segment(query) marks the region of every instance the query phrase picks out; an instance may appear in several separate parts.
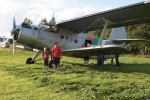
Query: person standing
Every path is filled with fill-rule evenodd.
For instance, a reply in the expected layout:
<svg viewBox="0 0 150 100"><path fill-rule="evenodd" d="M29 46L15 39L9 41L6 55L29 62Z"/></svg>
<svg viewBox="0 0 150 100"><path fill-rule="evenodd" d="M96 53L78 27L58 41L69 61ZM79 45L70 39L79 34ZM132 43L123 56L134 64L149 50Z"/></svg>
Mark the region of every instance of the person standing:
<svg viewBox="0 0 150 100"><path fill-rule="evenodd" d="M46 70L48 70L48 64L49 56L49 52L47 51L47 47L44 47L44 51L42 52L43 64L43 65Z"/></svg>
<svg viewBox="0 0 150 100"><path fill-rule="evenodd" d="M51 50L53 62L54 71L60 71L59 67L61 56L61 48L59 47L58 42L55 42L55 44L53 48Z"/></svg>
<svg viewBox="0 0 150 100"><path fill-rule="evenodd" d="M87 55L85 55L84 58L84 65L89 65L89 61L90 57ZM90 47L90 44L89 43L85 43L85 47Z"/></svg>

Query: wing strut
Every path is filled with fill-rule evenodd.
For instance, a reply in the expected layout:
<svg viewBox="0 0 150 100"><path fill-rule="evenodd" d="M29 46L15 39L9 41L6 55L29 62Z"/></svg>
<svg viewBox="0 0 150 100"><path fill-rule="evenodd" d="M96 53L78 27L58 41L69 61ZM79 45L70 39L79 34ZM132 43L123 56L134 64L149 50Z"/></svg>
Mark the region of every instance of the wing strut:
<svg viewBox="0 0 150 100"><path fill-rule="evenodd" d="M106 32L107 27L110 25L114 24L115 23L103 17L100 18L105 22L100 38L98 43L102 48L102 41L104 37L104 35Z"/></svg>

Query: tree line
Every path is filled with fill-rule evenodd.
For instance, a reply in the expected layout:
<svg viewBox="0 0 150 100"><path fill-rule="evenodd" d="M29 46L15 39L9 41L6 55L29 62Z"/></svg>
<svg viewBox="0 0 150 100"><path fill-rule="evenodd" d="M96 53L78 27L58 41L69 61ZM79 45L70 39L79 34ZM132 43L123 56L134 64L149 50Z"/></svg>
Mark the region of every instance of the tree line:
<svg viewBox="0 0 150 100"><path fill-rule="evenodd" d="M126 27L127 31L127 34L128 38L134 38L141 39L145 39L145 41L143 42L133 43L128 45L128 48L130 48L133 54L138 54L145 55L150 54L150 23L148 23L146 24L135 25L129 26Z"/></svg>

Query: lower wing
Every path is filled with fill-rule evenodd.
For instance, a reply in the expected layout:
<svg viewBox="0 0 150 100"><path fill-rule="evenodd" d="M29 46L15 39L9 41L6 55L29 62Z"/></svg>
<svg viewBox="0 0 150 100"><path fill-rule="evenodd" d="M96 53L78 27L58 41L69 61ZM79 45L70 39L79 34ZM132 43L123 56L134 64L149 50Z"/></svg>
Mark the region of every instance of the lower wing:
<svg viewBox="0 0 150 100"><path fill-rule="evenodd" d="M100 46L96 46L90 47L80 48L74 49L62 50L62 55L67 56L83 57L86 55L93 56L106 55L121 54L128 54L131 52L126 48L121 46L115 45L106 45L102 47Z"/></svg>

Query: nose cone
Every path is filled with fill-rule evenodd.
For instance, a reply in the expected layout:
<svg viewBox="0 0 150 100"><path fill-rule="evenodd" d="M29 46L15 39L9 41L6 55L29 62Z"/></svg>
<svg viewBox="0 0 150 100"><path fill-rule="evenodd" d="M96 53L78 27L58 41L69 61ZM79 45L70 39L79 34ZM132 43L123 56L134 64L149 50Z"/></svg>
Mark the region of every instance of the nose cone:
<svg viewBox="0 0 150 100"><path fill-rule="evenodd" d="M17 40L19 33L19 31L13 30L12 29L11 34L14 40ZM11 41L10 40L10 42L11 42Z"/></svg>
<svg viewBox="0 0 150 100"><path fill-rule="evenodd" d="M16 41L18 38L20 33L21 27L21 25L19 25L14 29L12 29L11 34L12 35L14 40Z"/></svg>

